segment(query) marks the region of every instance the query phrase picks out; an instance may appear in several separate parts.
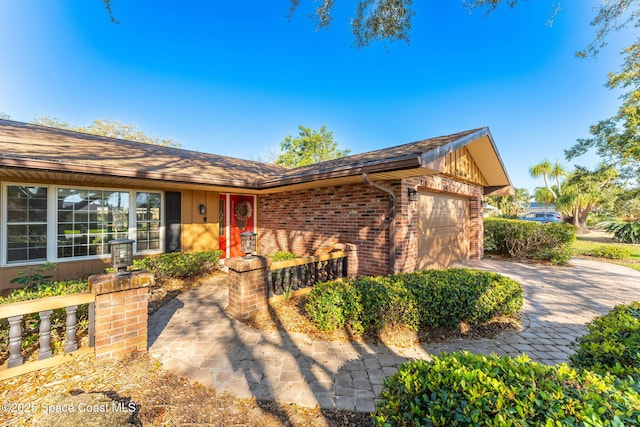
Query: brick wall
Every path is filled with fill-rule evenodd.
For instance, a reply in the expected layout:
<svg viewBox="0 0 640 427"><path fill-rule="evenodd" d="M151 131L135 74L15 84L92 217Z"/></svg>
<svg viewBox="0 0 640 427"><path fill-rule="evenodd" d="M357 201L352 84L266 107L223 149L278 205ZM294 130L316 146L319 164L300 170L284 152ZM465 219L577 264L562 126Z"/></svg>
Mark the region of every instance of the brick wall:
<svg viewBox="0 0 640 427"><path fill-rule="evenodd" d="M258 196L258 223L259 231L258 254L264 254L278 250L290 251L301 256L314 255L328 250L338 243L352 243L358 247L359 275L371 275L388 274L390 270L389 237L390 195L365 184L328 187ZM470 198L470 258L477 259L483 255L482 187L439 175L431 175L379 183L394 191L396 203L395 272L414 271L417 265L418 249L417 202L408 202L408 188L414 188L423 191L442 192Z"/></svg>
<svg viewBox="0 0 640 427"><path fill-rule="evenodd" d="M329 251L337 243L354 243L358 249L360 274L375 275L389 273L388 226L387 218L390 213L390 196L372 187L362 184L313 189L258 196L259 255L279 250L290 251L301 256L308 256Z"/></svg>

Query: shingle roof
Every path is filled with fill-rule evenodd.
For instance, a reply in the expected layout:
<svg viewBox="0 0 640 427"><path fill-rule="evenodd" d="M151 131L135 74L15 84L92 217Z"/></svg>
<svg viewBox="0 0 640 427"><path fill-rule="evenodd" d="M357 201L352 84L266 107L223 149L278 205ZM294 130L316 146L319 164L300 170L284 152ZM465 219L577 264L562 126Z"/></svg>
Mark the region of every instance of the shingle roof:
<svg viewBox="0 0 640 427"><path fill-rule="evenodd" d="M173 177L189 177L197 182L255 184L266 178L285 172L284 168L276 165L193 151L103 137L36 125L4 120L0 120L0 164L17 164L6 161L11 160L21 160L26 167L55 167L70 171L89 173L93 172L98 173L104 172L118 175L118 171L124 172L129 176L134 174L140 177L164 177L169 180Z"/></svg>
<svg viewBox="0 0 640 427"><path fill-rule="evenodd" d="M439 148L452 147L458 143L489 134L486 127L354 155L298 168L288 169L277 165L206 153L91 135L37 125L4 120L0 120L0 168L16 168L142 179L221 186L259 190L335 177L355 176L372 171L384 172L418 168L439 155Z"/></svg>

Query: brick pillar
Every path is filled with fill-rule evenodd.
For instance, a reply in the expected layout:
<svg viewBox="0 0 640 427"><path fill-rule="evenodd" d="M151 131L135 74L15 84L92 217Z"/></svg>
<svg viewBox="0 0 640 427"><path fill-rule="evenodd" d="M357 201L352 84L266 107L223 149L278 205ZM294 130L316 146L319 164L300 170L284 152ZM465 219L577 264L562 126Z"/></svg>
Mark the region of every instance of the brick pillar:
<svg viewBox="0 0 640 427"><path fill-rule="evenodd" d="M351 279L355 279L359 277L359 266L357 245L349 243L340 243L333 246L336 251L342 251L346 252L347 256L347 278Z"/></svg>
<svg viewBox="0 0 640 427"><path fill-rule="evenodd" d="M128 276L116 276L112 274L95 275L89 277L89 287L96 297L95 306L95 350L96 358L116 358L130 352L147 350L147 331L149 287L154 281L154 277L151 273L144 271L137 271Z"/></svg>
<svg viewBox="0 0 640 427"><path fill-rule="evenodd" d="M225 266L229 268L228 284L229 288L229 304L225 311L231 316L238 319L245 319L257 312L268 307L268 287L267 276L271 264L271 260L265 257L259 256L255 256L249 259L238 257L225 260Z"/></svg>

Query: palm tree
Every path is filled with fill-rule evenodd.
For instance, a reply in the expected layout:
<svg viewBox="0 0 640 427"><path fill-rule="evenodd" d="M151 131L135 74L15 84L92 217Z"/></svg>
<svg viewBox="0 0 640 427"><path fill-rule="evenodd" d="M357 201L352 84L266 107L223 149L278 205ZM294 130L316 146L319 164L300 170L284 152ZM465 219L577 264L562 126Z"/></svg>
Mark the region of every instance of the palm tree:
<svg viewBox="0 0 640 427"><path fill-rule="evenodd" d="M561 193L560 178L566 176L566 172L562 166L557 161L553 165L549 160L545 159L545 160L530 167L529 172L532 177L536 178L542 176L546 187L550 193L554 202L558 198L558 194L553 189L549 182L549 179L555 179L557 184L558 193Z"/></svg>
<svg viewBox="0 0 640 427"><path fill-rule="evenodd" d="M562 192L560 180L561 177L566 177L567 173L565 169L561 166L557 160L553 165L549 174L549 178L554 178L556 182L558 192L558 196L562 194Z"/></svg>

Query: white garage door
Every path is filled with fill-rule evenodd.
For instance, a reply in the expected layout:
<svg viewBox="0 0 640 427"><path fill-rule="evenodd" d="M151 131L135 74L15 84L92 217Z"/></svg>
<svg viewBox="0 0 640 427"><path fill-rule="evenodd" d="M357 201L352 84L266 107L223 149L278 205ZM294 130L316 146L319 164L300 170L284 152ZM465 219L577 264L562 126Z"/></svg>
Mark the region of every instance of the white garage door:
<svg viewBox="0 0 640 427"><path fill-rule="evenodd" d="M468 199L460 198L449 195L430 193L421 193L419 203L419 239L418 252L420 269L449 267L453 262L469 259L469 204Z"/></svg>

